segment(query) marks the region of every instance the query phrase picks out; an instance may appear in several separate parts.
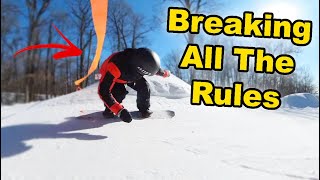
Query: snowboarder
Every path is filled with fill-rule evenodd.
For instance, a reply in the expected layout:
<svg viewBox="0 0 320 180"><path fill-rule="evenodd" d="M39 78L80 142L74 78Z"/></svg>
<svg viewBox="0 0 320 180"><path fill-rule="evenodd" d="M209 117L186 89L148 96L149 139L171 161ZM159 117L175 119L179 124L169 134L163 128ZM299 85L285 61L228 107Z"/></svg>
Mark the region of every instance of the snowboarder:
<svg viewBox="0 0 320 180"><path fill-rule="evenodd" d="M132 121L132 117L129 111L120 104L128 93L125 87L125 84L137 91L137 105L142 117L148 117L153 113L150 110L150 91L149 84L143 76L146 75L152 76L153 75L158 75L164 77L168 77L171 73L167 70L162 70L160 67L160 57L153 51L146 48L130 48L120 52L114 53L101 65L100 72L101 76L98 91L100 97L104 103L105 107L103 114L105 118L111 118L116 115L120 117L123 121L128 123Z"/></svg>

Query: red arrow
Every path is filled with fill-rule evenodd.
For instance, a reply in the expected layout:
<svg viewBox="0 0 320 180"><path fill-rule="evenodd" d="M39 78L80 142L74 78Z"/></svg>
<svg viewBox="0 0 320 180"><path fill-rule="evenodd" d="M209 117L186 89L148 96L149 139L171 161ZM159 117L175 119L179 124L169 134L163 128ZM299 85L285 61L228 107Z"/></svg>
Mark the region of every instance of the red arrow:
<svg viewBox="0 0 320 180"><path fill-rule="evenodd" d="M34 49L47 48L57 48L64 49L64 51L61 51L54 54L53 57L56 60L67 57L75 56L79 56L82 54L82 50L75 46L71 41L66 38L56 26L52 24L56 30L60 35L68 44L69 45L59 44L42 44L29 46L22 49L18 51L14 54L14 58L15 57L22 52Z"/></svg>

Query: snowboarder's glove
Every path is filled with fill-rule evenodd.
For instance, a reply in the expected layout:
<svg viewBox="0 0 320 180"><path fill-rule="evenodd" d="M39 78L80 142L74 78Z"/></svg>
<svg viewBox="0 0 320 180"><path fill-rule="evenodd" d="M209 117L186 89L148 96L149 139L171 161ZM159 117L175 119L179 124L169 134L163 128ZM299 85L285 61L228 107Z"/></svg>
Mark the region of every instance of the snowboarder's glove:
<svg viewBox="0 0 320 180"><path fill-rule="evenodd" d="M156 75L161 76L165 78L170 76L170 71L168 70L163 70L160 68L158 72L157 71Z"/></svg>
<svg viewBox="0 0 320 180"><path fill-rule="evenodd" d="M132 121L132 117L130 113L127 109L122 109L119 113L118 115L121 119L122 120L125 122L130 123Z"/></svg>
<svg viewBox="0 0 320 180"><path fill-rule="evenodd" d="M164 70L163 77L165 78L170 76L170 71L168 70Z"/></svg>

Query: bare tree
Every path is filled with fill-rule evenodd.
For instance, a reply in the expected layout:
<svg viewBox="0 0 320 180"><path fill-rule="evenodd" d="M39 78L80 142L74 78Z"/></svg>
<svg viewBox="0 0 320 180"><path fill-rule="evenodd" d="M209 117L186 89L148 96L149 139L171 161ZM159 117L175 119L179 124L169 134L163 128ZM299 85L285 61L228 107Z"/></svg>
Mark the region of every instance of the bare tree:
<svg viewBox="0 0 320 180"><path fill-rule="evenodd" d="M152 31L156 28L156 25L151 21L146 20L146 17L140 14L133 14L131 17L129 30L131 35L131 48L135 48L141 44L143 44L145 41L146 43L146 34Z"/></svg>
<svg viewBox="0 0 320 180"><path fill-rule="evenodd" d="M92 23L91 10L90 1L88 0L76 0L70 5L71 7L71 11L74 18L74 22L77 28L78 33L79 37L79 48L83 50L85 52L84 50L86 49L89 44L91 37L92 39L93 33L89 33L92 28ZM84 72L85 68L84 67L84 62L85 54L86 53L82 53L80 57L79 72L79 76L82 77L84 76Z"/></svg>
<svg viewBox="0 0 320 180"><path fill-rule="evenodd" d="M128 47L126 40L128 36L127 31L128 23L126 22L129 22L128 19L132 14L133 13L131 8L128 4L121 0L120 1L112 0L113 1L109 1L109 15L108 26L111 28L108 28L108 32L111 36L112 38L111 42L113 43L114 47L113 46L113 51L120 51Z"/></svg>
<svg viewBox="0 0 320 180"><path fill-rule="evenodd" d="M310 73L310 68L303 66L297 70L297 72L299 75L298 79L296 80L297 82L296 92L304 92L315 93L317 88L313 82L313 78L311 74Z"/></svg>
<svg viewBox="0 0 320 180"><path fill-rule="evenodd" d="M49 92L48 91L49 87L48 89L49 73L49 64L50 60L49 58L51 49L49 48L48 47L46 54L45 72L45 89L46 99L48 99ZM51 20L49 25L48 26L48 37L47 42L49 45L52 41L52 20Z"/></svg>
<svg viewBox="0 0 320 180"><path fill-rule="evenodd" d="M89 69L90 61L91 49L92 43L93 29L90 30L89 39L89 44L87 56L87 64L86 71L90 70ZM89 76L86 80L85 84L87 87L89 80Z"/></svg>
<svg viewBox="0 0 320 180"><path fill-rule="evenodd" d="M10 44L10 40L9 36L13 34L13 33L17 33L13 30L16 29L18 29L18 20L17 15L20 14L20 11L16 5L11 3L10 1L1 1L1 66L4 59L4 53L6 49L4 48L8 48L9 44Z"/></svg>
<svg viewBox="0 0 320 180"><path fill-rule="evenodd" d="M48 7L50 2L50 0L44 0L40 1L36 0L26 0L26 5L28 12L28 32L27 45L29 46L35 44L35 41L37 41L37 35L38 37L40 32L38 28L42 22L42 18ZM32 101L33 99L33 92L35 65L34 60L36 56L36 54L35 56L36 51L28 51L27 54L27 63L25 76L27 80L26 81L26 86L25 92L26 98L26 102Z"/></svg>
<svg viewBox="0 0 320 180"><path fill-rule="evenodd" d="M183 72L182 72L183 70L178 67L180 59L180 54L176 51L170 51L172 52L168 54L168 55L164 57L164 66L170 71L178 77L182 79L184 78L183 76Z"/></svg>
<svg viewBox="0 0 320 180"><path fill-rule="evenodd" d="M6 59L11 60L12 60L12 56L9 55L5 52L11 52L11 53L17 49L19 44L21 40L21 36L13 36L18 33L19 28L18 21L18 16L16 16L22 14L21 13L17 6L11 2L7 1L1 1L1 103L2 101L2 91L8 88L8 78L12 77L12 75L14 75L14 79L15 79L17 74L17 70L16 59L13 60L13 74L4 71L6 66L4 63Z"/></svg>
<svg viewBox="0 0 320 180"><path fill-rule="evenodd" d="M154 23L145 16L141 14L135 13L131 7L123 0L111 0L109 6L109 15L108 28L109 26L108 32L111 38L110 40L113 45L113 51L120 51L126 48L136 48L142 45L146 45L147 41L146 34L154 30L156 27L155 23Z"/></svg>
<svg viewBox="0 0 320 180"><path fill-rule="evenodd" d="M45 41L57 42L66 43L56 31L53 31L53 24L57 26L62 32L67 35L71 26L69 25L70 19L68 16L68 13L62 10L58 10L60 11L50 11L50 18L47 25L48 29L47 37L46 37ZM51 54L53 54L58 51L61 51L58 49L48 49L49 53L49 55L46 60L45 64L48 65L48 72L46 72L48 83L48 87L47 85L48 91L48 97L50 94L50 97L58 95L57 94L57 83L58 85L56 76L58 76L61 74L55 73L57 72L59 63L64 63L64 61L68 61L68 59L65 59L60 61L56 61L53 59ZM51 39L49 41L50 35Z"/></svg>
<svg viewBox="0 0 320 180"><path fill-rule="evenodd" d="M188 9L192 14L206 13L208 12L213 13L211 12L216 11L218 6L221 6L221 3L217 0L164 0L164 2L168 1L166 2L176 3L183 7ZM196 42L196 38L197 36L196 34L192 34L188 32L184 34L185 39L187 43L191 44ZM194 79L196 78L196 70L192 67L190 67L189 70L190 75L189 78L189 83Z"/></svg>

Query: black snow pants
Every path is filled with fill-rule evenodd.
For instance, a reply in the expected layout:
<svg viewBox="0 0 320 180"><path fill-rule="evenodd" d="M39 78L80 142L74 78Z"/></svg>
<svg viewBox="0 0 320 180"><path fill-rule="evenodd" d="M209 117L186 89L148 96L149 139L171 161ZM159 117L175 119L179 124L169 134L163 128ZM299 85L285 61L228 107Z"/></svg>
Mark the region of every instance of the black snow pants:
<svg viewBox="0 0 320 180"><path fill-rule="evenodd" d="M137 97L136 104L137 102L137 107L140 111L144 111L150 108L150 89L149 84L146 80L146 79L142 77L142 78L134 82L126 84L137 92ZM116 83L112 89L111 92L114 98L120 103L125 99L125 97L128 93L128 92L125 87L125 84Z"/></svg>

